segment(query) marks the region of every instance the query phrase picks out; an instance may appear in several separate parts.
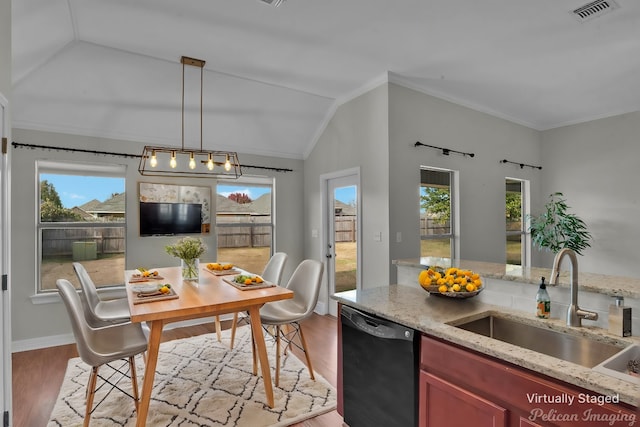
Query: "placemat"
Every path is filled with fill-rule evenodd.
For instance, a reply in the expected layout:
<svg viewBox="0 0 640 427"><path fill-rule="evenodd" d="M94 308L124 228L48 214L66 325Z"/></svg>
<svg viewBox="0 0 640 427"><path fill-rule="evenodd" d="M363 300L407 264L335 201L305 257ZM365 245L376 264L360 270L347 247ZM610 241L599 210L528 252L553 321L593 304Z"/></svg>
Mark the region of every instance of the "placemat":
<svg viewBox="0 0 640 427"><path fill-rule="evenodd" d="M133 304L138 304L150 302L168 300L180 298L171 287L170 292L165 294L156 295L150 296L138 296L141 294L134 294L135 296L133 300Z"/></svg>
<svg viewBox="0 0 640 427"><path fill-rule="evenodd" d="M205 268L205 270L217 276L234 275L243 273L239 270L234 268L226 270L212 270L208 268Z"/></svg>
<svg viewBox="0 0 640 427"><path fill-rule="evenodd" d="M251 284L249 285L237 283L232 280L225 278L224 277L223 281L241 290L245 290L258 289L273 287L276 285L274 284L266 281L262 283L258 284Z"/></svg>

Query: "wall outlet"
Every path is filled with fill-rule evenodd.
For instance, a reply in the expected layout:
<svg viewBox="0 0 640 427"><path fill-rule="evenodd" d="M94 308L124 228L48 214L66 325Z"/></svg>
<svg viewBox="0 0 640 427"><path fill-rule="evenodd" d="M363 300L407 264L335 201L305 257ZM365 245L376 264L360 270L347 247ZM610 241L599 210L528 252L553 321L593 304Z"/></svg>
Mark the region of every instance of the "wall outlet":
<svg viewBox="0 0 640 427"><path fill-rule="evenodd" d="M396 235L396 241L397 243L401 243L402 241L402 232L397 232Z"/></svg>
<svg viewBox="0 0 640 427"><path fill-rule="evenodd" d="M382 240L382 232L375 232L374 235L374 241L381 242Z"/></svg>

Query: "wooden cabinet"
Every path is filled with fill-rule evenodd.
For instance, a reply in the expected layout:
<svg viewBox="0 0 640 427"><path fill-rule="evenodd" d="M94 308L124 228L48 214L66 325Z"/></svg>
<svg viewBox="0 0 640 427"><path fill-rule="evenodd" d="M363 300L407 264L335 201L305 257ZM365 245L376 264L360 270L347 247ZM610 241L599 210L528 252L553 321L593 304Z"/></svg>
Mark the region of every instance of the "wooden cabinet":
<svg viewBox="0 0 640 427"><path fill-rule="evenodd" d="M479 396L427 372L423 371L420 373L419 394L419 427L465 426L470 425L469 421L473 419L473 425L480 426L506 427L506 409L499 406Z"/></svg>
<svg viewBox="0 0 640 427"><path fill-rule="evenodd" d="M597 427L610 426L617 427L637 425L640 421L636 408L622 403L595 403L594 400L602 397L593 392L579 388L496 359L488 357L434 338L423 336L421 346L419 403L419 427L455 427L465 425L496 427Z"/></svg>

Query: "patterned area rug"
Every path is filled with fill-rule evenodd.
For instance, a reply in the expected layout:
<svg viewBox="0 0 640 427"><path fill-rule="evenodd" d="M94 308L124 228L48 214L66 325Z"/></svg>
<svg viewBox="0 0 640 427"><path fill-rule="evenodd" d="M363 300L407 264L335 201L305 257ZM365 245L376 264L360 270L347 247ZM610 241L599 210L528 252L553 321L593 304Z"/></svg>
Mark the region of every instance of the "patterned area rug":
<svg viewBox="0 0 640 427"><path fill-rule="evenodd" d="M215 333L167 342L161 344L152 397L147 422L147 426L176 426L185 427L218 426L254 427L267 426L287 426L332 410L336 408L336 390L323 378L315 372L316 381L310 380L307 366L290 353L282 358L283 366L280 373L280 387L274 387L275 406L272 410L266 404L262 376L253 376L250 331L249 327L241 327L237 331L234 349L228 347L230 330L223 331L223 342L218 342ZM47 426L81 426L85 409L85 391L90 369L80 358L70 359L58 399ZM135 426L136 418L133 401L121 392L113 390L94 412L91 418L91 426ZM276 344L267 339L273 381ZM142 383L143 362L141 357L136 357L140 388ZM127 377L119 383L123 389L130 392L131 384ZM95 402L101 401L105 392L96 394ZM102 375L108 375L108 367L103 367L100 371Z"/></svg>

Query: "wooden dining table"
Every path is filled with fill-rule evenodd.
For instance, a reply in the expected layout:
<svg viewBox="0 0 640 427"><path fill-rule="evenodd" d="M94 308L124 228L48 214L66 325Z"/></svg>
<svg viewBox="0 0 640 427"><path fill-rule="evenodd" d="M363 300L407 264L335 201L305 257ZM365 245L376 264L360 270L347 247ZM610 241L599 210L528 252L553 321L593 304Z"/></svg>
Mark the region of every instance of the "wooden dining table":
<svg viewBox="0 0 640 427"><path fill-rule="evenodd" d="M223 280L232 276L216 276L205 267L201 262L198 281L183 281L180 267L155 268L149 271L156 271L162 279L149 281L145 283L169 283L177 298L150 302L140 303L133 285L130 281L139 270L125 270L125 282L132 322L147 322L150 330L143 383L137 415L137 427L145 426L151 398L162 332L164 325L173 322L219 315L229 313L248 312L257 354L262 374L267 402L270 407L274 407L274 395L266 347L259 312L260 307L265 303L292 298L293 292L285 288L277 286L255 289L241 290Z"/></svg>

